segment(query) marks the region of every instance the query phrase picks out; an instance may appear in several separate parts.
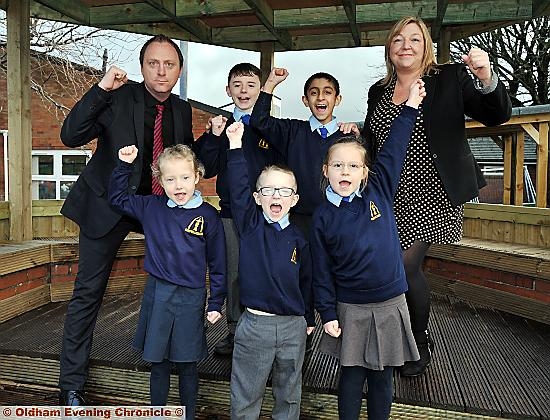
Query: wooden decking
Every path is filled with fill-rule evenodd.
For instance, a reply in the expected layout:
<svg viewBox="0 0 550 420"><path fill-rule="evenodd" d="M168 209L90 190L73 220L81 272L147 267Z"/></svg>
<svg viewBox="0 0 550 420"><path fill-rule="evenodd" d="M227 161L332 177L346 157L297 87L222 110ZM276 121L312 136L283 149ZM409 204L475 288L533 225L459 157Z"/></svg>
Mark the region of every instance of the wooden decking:
<svg viewBox="0 0 550 420"><path fill-rule="evenodd" d="M395 378L395 403L391 418L460 418L482 416L493 416L521 419L550 419L550 326L434 294L430 329L436 342L433 363L426 375L418 378ZM106 297L96 326L88 387L91 393L104 401L148 401L148 366L130 346L139 310L139 295L122 295L117 297ZM0 324L0 384L12 384L0 389L0 401L16 401L10 392L18 387L54 389L57 384L58 366L63 321L67 302L49 304ZM338 372L337 361L314 350L306 359L304 369L304 418L334 418L336 388ZM200 363L201 387L199 404L208 412L227 413L230 359L210 355ZM225 333L224 321L208 328L207 338L210 349ZM315 345L319 340L322 329L318 327L315 333ZM423 406L424 414L417 416Z"/></svg>

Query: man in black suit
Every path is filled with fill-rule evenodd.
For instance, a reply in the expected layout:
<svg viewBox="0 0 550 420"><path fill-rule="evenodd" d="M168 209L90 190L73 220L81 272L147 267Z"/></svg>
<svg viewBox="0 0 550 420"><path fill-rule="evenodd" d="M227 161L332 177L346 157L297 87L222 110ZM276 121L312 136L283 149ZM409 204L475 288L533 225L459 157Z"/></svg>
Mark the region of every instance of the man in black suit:
<svg viewBox="0 0 550 420"><path fill-rule="evenodd" d="M118 160L118 151L122 146L135 145L140 149L129 184L129 192L139 194L152 194L151 164L153 159L154 127L158 104L162 105L162 139L164 147L179 143L193 145L191 106L170 92L181 75L184 63L181 51L172 40L163 35L157 35L147 41L141 49L140 60L143 82L139 84L127 84L126 72L116 67L111 67L100 82L92 87L71 110L64 122L61 132L61 141L68 147L81 147L97 137L97 148L90 161L72 188L60 212L80 226L79 245L79 265L73 293L67 312L64 328L62 352L60 356L60 405L81 405L85 403L82 393L86 380L94 327L116 254L123 240L130 231L140 231L141 227L138 222L114 211L109 205L107 189L109 177Z"/></svg>

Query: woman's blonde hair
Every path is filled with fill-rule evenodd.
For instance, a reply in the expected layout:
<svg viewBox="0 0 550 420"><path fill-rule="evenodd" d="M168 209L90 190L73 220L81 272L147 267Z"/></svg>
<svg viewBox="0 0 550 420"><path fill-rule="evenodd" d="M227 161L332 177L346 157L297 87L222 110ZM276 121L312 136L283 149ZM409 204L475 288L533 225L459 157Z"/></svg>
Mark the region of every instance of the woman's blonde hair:
<svg viewBox="0 0 550 420"><path fill-rule="evenodd" d="M425 76L437 67L436 57L434 51L434 45L429 31L425 23L421 18L413 16L407 16L399 20L391 29L388 34L385 44L385 60L387 73L384 79L379 83L382 85L387 85L392 79L396 73L395 68L390 58L390 50L392 41L403 29L407 24L414 23L419 27L424 39L424 47L423 56L421 64L421 72L420 77Z"/></svg>
<svg viewBox="0 0 550 420"><path fill-rule="evenodd" d="M194 171L199 173L199 177L203 177L205 172L204 166L198 159L195 154L189 146L181 144L176 144L165 149L159 156L156 162L151 165L152 176L160 180L162 173L162 166L164 162L170 159L177 159L186 160L192 162L193 164Z"/></svg>

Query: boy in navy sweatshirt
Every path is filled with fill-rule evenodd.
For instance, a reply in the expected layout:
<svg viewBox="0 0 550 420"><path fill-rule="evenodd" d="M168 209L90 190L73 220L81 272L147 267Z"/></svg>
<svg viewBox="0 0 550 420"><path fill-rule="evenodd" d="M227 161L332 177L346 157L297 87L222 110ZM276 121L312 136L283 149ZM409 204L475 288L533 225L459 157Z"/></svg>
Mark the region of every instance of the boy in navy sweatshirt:
<svg viewBox="0 0 550 420"><path fill-rule="evenodd" d="M282 159L278 154L260 134L259 131L249 126L250 115L258 97L260 89L260 69L249 63L241 63L234 66L229 72L226 89L227 95L231 97L235 105L232 116L228 119L221 115L215 117L210 120L205 133L197 141L198 156L205 166L206 172L206 179L217 175L216 186L216 191L220 199L220 213L224 227L227 253L227 266L228 292L226 304L226 314L228 329L228 335L215 346L214 353L221 355L231 355L233 349L235 328L242 311L239 301L238 266L239 255L238 238L233 221L229 196L229 184L227 172L227 157L226 152L229 148L229 141L224 131L225 126L237 121L242 121L245 125L242 150L247 162L246 168L250 182L250 192L255 190L255 181L264 167L276 163Z"/></svg>
<svg viewBox="0 0 550 420"><path fill-rule="evenodd" d="M260 93L250 121L251 126L255 127L282 156L283 160L294 173L300 188L300 201L292 210L292 220L301 230L308 239L311 223L311 217L315 209L323 202L324 198L319 186L323 159L329 147L342 135L352 133L359 136L359 130L354 123L340 123L333 114L334 107L341 102L339 83L335 77L327 73L316 73L309 77L305 83L302 99L305 106L309 108L312 114L308 120L286 119L275 118L270 115L272 94L276 86L287 78L289 72L283 68L273 68ZM306 351L310 351L312 347L312 334L307 339Z"/></svg>
<svg viewBox="0 0 550 420"><path fill-rule="evenodd" d="M278 166L270 166L263 170L256 183L255 193L250 193L247 165L242 148L243 123L237 122L228 127L226 132L230 142L230 149L227 153L231 204L235 224L240 240L239 276L241 304L246 308L237 325L232 363L231 386L231 419L254 419L259 417L267 380L271 372L274 401L273 418L299 419L302 375L306 336L314 330L314 317L311 307L311 264L309 246L299 229L289 223L288 212L298 201L296 180L291 170Z"/></svg>

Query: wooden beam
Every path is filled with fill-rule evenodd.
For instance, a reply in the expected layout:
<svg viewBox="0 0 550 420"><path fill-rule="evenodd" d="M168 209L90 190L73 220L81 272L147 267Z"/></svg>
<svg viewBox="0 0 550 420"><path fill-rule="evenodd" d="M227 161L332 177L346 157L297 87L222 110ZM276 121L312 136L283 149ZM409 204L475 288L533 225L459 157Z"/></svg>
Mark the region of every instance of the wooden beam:
<svg viewBox="0 0 550 420"><path fill-rule="evenodd" d="M537 148L537 168L536 191L536 207L546 207L547 205L548 183L547 185L549 164L548 160L549 154L549 123L541 123L539 126L539 140Z"/></svg>
<svg viewBox="0 0 550 420"><path fill-rule="evenodd" d="M521 124L521 126L533 139L538 145L539 143L539 133L532 124L528 123L523 123L525 124Z"/></svg>
<svg viewBox="0 0 550 420"><path fill-rule="evenodd" d="M89 8L79 1L69 0L34 0L33 3L40 4L59 14L56 20L63 20L64 16L71 18L71 20L84 24L89 24Z"/></svg>
<svg viewBox="0 0 550 420"><path fill-rule="evenodd" d="M129 4L93 7L90 10L90 25L98 27L115 24L119 25L141 23L156 23L170 21L174 19L174 15L170 16L165 9L160 10L148 4L142 3Z"/></svg>
<svg viewBox="0 0 550 420"><path fill-rule="evenodd" d="M198 19L186 19L176 18L175 23L184 29L201 42L209 44L212 42L212 31L210 27Z"/></svg>
<svg viewBox="0 0 550 420"><path fill-rule="evenodd" d="M432 39L436 40L440 39L440 35L446 11L448 4L448 0L437 0L437 13L436 17L432 23L431 27L431 31ZM438 52L439 50L439 41L438 42Z"/></svg>
<svg viewBox="0 0 550 420"><path fill-rule="evenodd" d="M176 16L184 18L195 17L202 17L223 14L229 14L231 13L236 14L250 11L249 6L242 0L225 0L221 1L215 0L208 1L203 0L199 1L195 0L176 0Z"/></svg>
<svg viewBox="0 0 550 420"><path fill-rule="evenodd" d="M511 205L512 185L512 161L513 141L512 134L504 135L504 164L503 187L503 204L507 205Z"/></svg>
<svg viewBox="0 0 550 420"><path fill-rule="evenodd" d="M260 68L262 76L261 79L262 85L266 81L271 71L274 66L274 42L261 42L260 61Z"/></svg>
<svg viewBox="0 0 550 420"><path fill-rule="evenodd" d="M245 0L245 1L268 31L273 34L278 42L287 50L292 50L292 39L286 30L277 29L274 24L274 12L272 8L266 0Z"/></svg>
<svg viewBox="0 0 550 420"><path fill-rule="evenodd" d="M31 117L30 60L30 0L22 0L18 1L10 1L7 8L7 59L8 73L7 77L9 142L8 147L9 171L10 232L10 240L19 242L32 239L31 165L32 138Z"/></svg>
<svg viewBox="0 0 550 420"><path fill-rule="evenodd" d="M550 113L539 113L541 114L523 115L515 115L510 118L510 120L500 125L503 126L518 125L530 123L550 122ZM466 128L469 129L484 127L491 131L492 127L486 127L481 123L477 121L473 120L467 120L466 123Z"/></svg>
<svg viewBox="0 0 550 420"><path fill-rule="evenodd" d="M254 42L277 41L276 37L262 25L250 25L252 26L240 27L212 28L212 41L217 45L237 44L239 43Z"/></svg>
<svg viewBox="0 0 550 420"><path fill-rule="evenodd" d="M463 24L477 23L497 21L524 20L531 19L532 15L531 3L527 1L508 0L484 1L465 2L463 1L449 4L446 10L444 25Z"/></svg>
<svg viewBox="0 0 550 420"><path fill-rule="evenodd" d="M450 47L451 31L448 29L444 29L439 32L439 37L437 41L437 59L438 63L445 63L450 61Z"/></svg>
<svg viewBox="0 0 550 420"><path fill-rule="evenodd" d="M547 1L549 0L533 0L532 5L532 16L533 18L545 15L550 15L550 2Z"/></svg>
<svg viewBox="0 0 550 420"><path fill-rule="evenodd" d="M361 42L359 30L357 25L356 16L356 5L355 0L343 0L344 7L349 23L351 33L356 46L361 46Z"/></svg>
<svg viewBox="0 0 550 420"><path fill-rule="evenodd" d="M523 182L524 175L523 169L524 161L524 142L525 136L523 131L517 132L516 143L515 166L515 182L514 205L523 206L524 180Z"/></svg>

